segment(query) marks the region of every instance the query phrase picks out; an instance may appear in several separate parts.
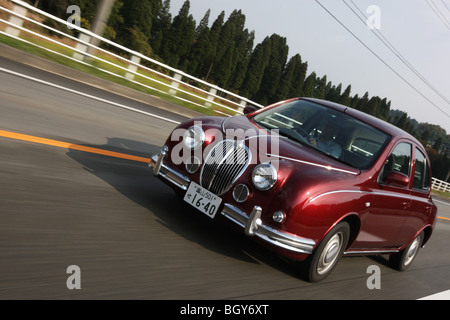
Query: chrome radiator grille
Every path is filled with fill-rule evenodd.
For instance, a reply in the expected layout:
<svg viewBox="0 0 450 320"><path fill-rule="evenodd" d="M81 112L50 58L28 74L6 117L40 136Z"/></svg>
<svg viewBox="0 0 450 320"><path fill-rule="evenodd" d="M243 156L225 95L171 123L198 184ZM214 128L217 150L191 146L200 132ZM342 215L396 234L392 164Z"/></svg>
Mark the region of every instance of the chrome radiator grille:
<svg viewBox="0 0 450 320"><path fill-rule="evenodd" d="M229 190L235 181L240 177L247 167L250 161L250 152L248 148L243 145L237 145L236 141L225 140L218 143L210 152L206 158L201 172L200 181L203 187L220 196Z"/></svg>

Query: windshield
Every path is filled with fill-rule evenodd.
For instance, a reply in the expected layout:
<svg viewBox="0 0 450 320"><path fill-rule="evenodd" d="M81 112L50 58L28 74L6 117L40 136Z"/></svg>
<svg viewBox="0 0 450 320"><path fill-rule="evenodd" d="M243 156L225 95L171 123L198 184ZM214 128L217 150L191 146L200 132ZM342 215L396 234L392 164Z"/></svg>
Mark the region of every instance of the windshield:
<svg viewBox="0 0 450 320"><path fill-rule="evenodd" d="M375 128L344 113L306 100L295 100L255 115L252 120L259 125L270 130L276 130L279 134L297 142L307 145L333 158L359 169L368 169L378 157L389 139L389 136Z"/></svg>

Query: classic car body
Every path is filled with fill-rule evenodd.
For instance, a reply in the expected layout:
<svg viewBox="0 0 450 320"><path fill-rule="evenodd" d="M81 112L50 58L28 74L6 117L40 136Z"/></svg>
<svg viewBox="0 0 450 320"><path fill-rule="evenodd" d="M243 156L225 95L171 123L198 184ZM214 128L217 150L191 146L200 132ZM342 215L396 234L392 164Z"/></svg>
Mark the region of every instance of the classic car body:
<svg viewBox="0 0 450 320"><path fill-rule="evenodd" d="M409 134L383 121L345 106L317 99L299 98L281 102L246 115L227 118L221 117L202 117L189 120L178 126L168 138L160 153L153 156L149 164L154 174L169 185L189 203L211 218L224 217L243 230L247 234L281 255L297 261L304 261L300 264L306 279L313 282L323 280L332 270L343 253L361 255L390 254L393 266L400 271L409 267L417 252L430 238L436 221L436 208L430 196L431 175L428 157L422 145Z"/></svg>

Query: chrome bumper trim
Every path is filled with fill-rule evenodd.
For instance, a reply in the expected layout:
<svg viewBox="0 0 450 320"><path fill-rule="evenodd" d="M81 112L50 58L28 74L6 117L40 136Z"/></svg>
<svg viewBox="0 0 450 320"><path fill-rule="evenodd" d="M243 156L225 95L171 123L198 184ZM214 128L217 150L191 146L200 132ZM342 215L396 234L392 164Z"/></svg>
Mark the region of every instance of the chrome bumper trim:
<svg viewBox="0 0 450 320"><path fill-rule="evenodd" d="M261 212L261 208L256 206L254 207L250 216L247 215L238 208L230 204L226 203L221 213L226 217L240 226L245 229L245 233L250 236L256 236L276 246L299 253L311 254L316 244L313 240L297 236L274 228L263 224L260 218Z"/></svg>
<svg viewBox="0 0 450 320"><path fill-rule="evenodd" d="M165 165L164 166L164 161L165 153L160 153L151 157L151 159L148 165L152 170L155 176L160 176L183 190L187 190L190 183L190 179L189 178L174 170Z"/></svg>
<svg viewBox="0 0 450 320"><path fill-rule="evenodd" d="M238 208L226 202L221 214L241 227L245 230L245 234L249 236L255 236L278 247L298 253L311 254L316 244L313 240L301 237L295 235L263 224L261 218L262 208L255 206L249 216ZM154 176L160 176L183 190L187 190L190 183L190 179L182 174L170 168L164 164L165 153L162 152L151 157L151 159L148 165L152 169Z"/></svg>

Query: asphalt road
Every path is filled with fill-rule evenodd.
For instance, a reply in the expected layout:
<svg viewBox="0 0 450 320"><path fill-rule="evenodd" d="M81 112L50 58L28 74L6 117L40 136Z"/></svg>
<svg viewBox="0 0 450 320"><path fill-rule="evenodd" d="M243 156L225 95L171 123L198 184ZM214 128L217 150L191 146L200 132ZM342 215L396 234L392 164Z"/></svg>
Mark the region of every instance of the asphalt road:
<svg viewBox="0 0 450 320"><path fill-rule="evenodd" d="M188 206L166 186L152 176L146 163L12 138L0 137L0 299L190 299L285 300L333 299L417 299L450 289L450 220L439 219L433 237L408 271L400 273L388 267L384 257L344 257L331 276L321 283L311 284L297 277L294 266L269 253L229 226L209 219ZM148 158L157 151L182 116L41 71L0 58L0 130L17 133ZM381 289L367 288L368 269L373 264L381 269ZM81 289L69 289L67 283L72 274L66 270L74 264L79 267ZM89 97L12 74L7 69L94 96ZM437 202L440 216L450 218L450 205L444 202ZM92 97L99 97L121 105L115 105ZM144 110L140 114L123 106Z"/></svg>

